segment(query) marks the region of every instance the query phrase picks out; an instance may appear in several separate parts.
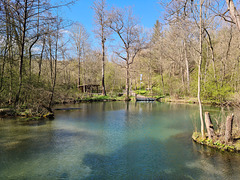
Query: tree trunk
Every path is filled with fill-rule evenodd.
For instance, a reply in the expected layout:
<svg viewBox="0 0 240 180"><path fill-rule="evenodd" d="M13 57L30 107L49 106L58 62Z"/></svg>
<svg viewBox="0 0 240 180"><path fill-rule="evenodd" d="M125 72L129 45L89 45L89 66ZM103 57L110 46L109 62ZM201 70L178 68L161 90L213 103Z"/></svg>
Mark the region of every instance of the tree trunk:
<svg viewBox="0 0 240 180"><path fill-rule="evenodd" d="M190 88L190 78L189 67L189 63L188 59L187 52L186 40L184 40L184 52L185 58L186 72L187 86L187 90L189 94Z"/></svg>
<svg viewBox="0 0 240 180"><path fill-rule="evenodd" d="M213 139L215 135L214 130L214 129L210 116L209 112L205 112L205 122L208 135L208 136L209 139Z"/></svg>
<svg viewBox="0 0 240 180"><path fill-rule="evenodd" d="M228 8L230 12L231 17L236 25L237 25L239 32L240 30L240 14L237 10L234 4L233 0L226 0L226 2L228 6Z"/></svg>
<svg viewBox="0 0 240 180"><path fill-rule="evenodd" d="M126 96L126 101L129 101L130 100L129 95L129 89L130 85L129 82L130 77L129 68L129 64L130 63L126 62L126 92L127 98Z"/></svg>
<svg viewBox="0 0 240 180"><path fill-rule="evenodd" d="M80 76L81 74L81 53L79 47L77 47L78 55L78 88L80 88L81 82Z"/></svg>
<svg viewBox="0 0 240 180"><path fill-rule="evenodd" d="M102 34L102 95L106 96L107 94L106 95L105 82L105 40ZM102 32L103 34L103 30L102 28Z"/></svg>
<svg viewBox="0 0 240 180"><path fill-rule="evenodd" d="M150 67L149 65L148 72L148 90L150 90L150 84L151 72Z"/></svg>
<svg viewBox="0 0 240 180"><path fill-rule="evenodd" d="M233 121L234 115L230 115L232 116L227 116L226 124L225 137L225 141L226 143L232 140L232 131Z"/></svg>
<svg viewBox="0 0 240 180"><path fill-rule="evenodd" d="M56 23L57 23L57 31L56 40L55 53L54 68L54 77L53 82L51 95L49 105L49 109L51 109L53 102L53 100L55 88L57 76L57 68L58 52L58 46L59 30L59 26L58 22L59 24L58 20Z"/></svg>
<svg viewBox="0 0 240 180"><path fill-rule="evenodd" d="M7 53L9 56L10 52L11 44L10 37L11 39L10 34L11 29L9 28L11 28L10 19L10 14L8 10L8 5L6 4L4 4L4 8L6 13L5 15L6 21L5 27L6 25L6 33L7 37L3 55L2 69L0 64L0 68L1 72L0 89L0 93L2 90L3 84L4 74L5 68L5 64L7 57ZM9 5L9 2L8 3Z"/></svg>
<svg viewBox="0 0 240 180"><path fill-rule="evenodd" d="M87 67L86 65L85 67L85 62L84 57L85 59L85 52L84 54L85 50L83 45L82 53L83 52L82 67L82 72L83 76L82 81L84 85L87 83L86 74L87 69L86 71ZM88 91L87 90L85 85L84 88L84 92Z"/></svg>
<svg viewBox="0 0 240 180"><path fill-rule="evenodd" d="M200 44L199 42L200 47L200 53L198 69L198 98L199 106L200 116L201 126L201 130L202 138L205 138L204 125L202 110L201 95L201 73L202 57L202 12L203 0L201 0L200 5L200 32L199 30L200 36L199 34L200 38Z"/></svg>
<svg viewBox="0 0 240 180"><path fill-rule="evenodd" d="M212 43L211 37L209 33L205 27L204 29L208 37L208 43L210 47L211 51L212 59L213 66L214 76L215 81L217 81L216 78L216 73L215 62L214 51Z"/></svg>
<svg viewBox="0 0 240 180"><path fill-rule="evenodd" d="M12 96L13 92L12 94L13 80L13 73L14 59L12 43L13 35L11 30L11 26L10 29L10 39L8 58L10 62L10 77L9 92L9 96L8 103L11 104L12 104L13 94Z"/></svg>
<svg viewBox="0 0 240 180"><path fill-rule="evenodd" d="M27 6L28 2L29 1L25 0L24 10L23 25L22 33L21 46L20 44L21 49L20 54L19 71L19 84L18 91L16 95L15 104L14 102L15 106L16 106L19 100L20 95L22 86L23 75L22 71L23 73L23 67L24 55L25 39L26 31L27 15L28 17L27 12Z"/></svg>
<svg viewBox="0 0 240 180"><path fill-rule="evenodd" d="M182 83L183 87L185 87L185 83L184 74L184 70L182 65L181 67L181 78L182 76L181 80L182 78Z"/></svg>
<svg viewBox="0 0 240 180"><path fill-rule="evenodd" d="M2 69L0 65L1 74L0 87L0 93L2 89L4 76L5 64L7 53L7 49L9 45L8 44L9 41L7 39L4 51L3 60L2 65Z"/></svg>
<svg viewBox="0 0 240 180"><path fill-rule="evenodd" d="M43 38L43 42L42 49L39 62L39 69L38 78L38 82L39 82L41 75L41 70L42 64L43 56L45 45L45 38Z"/></svg>
<svg viewBox="0 0 240 180"><path fill-rule="evenodd" d="M29 78L31 81L32 69L32 48L37 41L38 41L39 37L37 34L37 37L31 45L30 44L29 51Z"/></svg>
<svg viewBox="0 0 240 180"><path fill-rule="evenodd" d="M165 87L164 83L163 70L162 65L161 68L161 79L163 91L163 94L165 94Z"/></svg>

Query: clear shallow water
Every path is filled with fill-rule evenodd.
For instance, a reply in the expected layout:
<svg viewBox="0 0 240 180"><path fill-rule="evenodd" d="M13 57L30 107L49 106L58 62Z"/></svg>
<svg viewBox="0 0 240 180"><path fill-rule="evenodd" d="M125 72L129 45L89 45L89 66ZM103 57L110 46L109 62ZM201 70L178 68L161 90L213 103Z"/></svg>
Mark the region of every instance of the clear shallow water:
<svg viewBox="0 0 240 180"><path fill-rule="evenodd" d="M92 179L205 179L240 179L240 155L216 151L212 149L201 146L191 141L191 135L193 131L194 120L198 119L198 106L194 105L154 103L136 103L114 102L107 102L105 103L95 103L61 106L64 107L80 107L80 110L66 111L57 111L55 120L47 122L39 126L33 126L23 125L20 119L0 119L0 179ZM217 108L205 107L212 114L218 115L219 111Z"/></svg>

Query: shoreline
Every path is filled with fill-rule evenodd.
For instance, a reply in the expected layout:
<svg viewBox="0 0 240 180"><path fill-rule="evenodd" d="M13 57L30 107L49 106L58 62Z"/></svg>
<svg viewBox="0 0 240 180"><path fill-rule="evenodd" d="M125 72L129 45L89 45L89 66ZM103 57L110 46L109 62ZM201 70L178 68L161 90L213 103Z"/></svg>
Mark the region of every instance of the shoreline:
<svg viewBox="0 0 240 180"><path fill-rule="evenodd" d="M54 119L54 109L52 109L46 113L42 114L35 114L31 112L31 109L27 108L25 109L17 110L11 107L0 107L0 118L17 117L25 118L27 120L46 119ZM89 98L74 100L68 100L58 101L54 102L54 105L56 105L63 104L61 105L68 104L78 104L83 103L102 102L107 102L122 101L126 101L123 99L111 98L111 97L109 98Z"/></svg>
<svg viewBox="0 0 240 180"><path fill-rule="evenodd" d="M231 143L225 143L220 141L222 140L217 139L213 140L206 138L201 138L201 133L197 132L194 132L192 135L192 140L197 143L201 145L202 145L215 149L219 150L224 152L225 151L229 152L240 153L240 141L239 137L235 137Z"/></svg>
<svg viewBox="0 0 240 180"><path fill-rule="evenodd" d="M36 114L32 113L31 109L26 108L26 109L17 110L13 108L9 107L1 108L0 106L0 118L18 117L30 122L32 121L36 121L53 120L54 118L54 113L55 109L51 109L51 111L49 111L43 114ZM98 96L94 97L88 97L80 99L74 100L70 98L66 100L59 101L55 101L53 105L76 104L84 103L103 102L104 102L126 101L124 96L113 97L109 96ZM197 99L197 98L188 97L184 98L164 97L154 100L157 102L169 103L186 104L198 104ZM207 105L219 106L223 106L223 104L219 104L208 102L210 101L203 101L202 104ZM131 100L129 101L136 101L135 96L131 96L130 98Z"/></svg>
<svg viewBox="0 0 240 180"><path fill-rule="evenodd" d="M81 99L73 100L69 98L70 99L64 100L59 100L54 102L54 105L65 104L77 104L82 103L101 102L107 102L122 101L126 101L124 96L118 97L113 97L109 96L105 97L104 96L100 96L98 97L89 97ZM23 109L19 112L17 112L17 110L11 107L0 107L0 117L6 117L4 116L11 117L18 117L18 116L22 117L26 116L27 117L32 115L28 112L32 110L27 108L25 109ZM156 98L156 102L172 103L183 104L198 104L197 98L188 97L184 98L164 97L160 98ZM233 104L232 102L228 103L217 103L204 100L203 99L202 104L206 105L219 106L233 106ZM130 96L130 101L136 101L135 97L134 96ZM37 117L46 116L47 112L46 114L43 114L35 117Z"/></svg>

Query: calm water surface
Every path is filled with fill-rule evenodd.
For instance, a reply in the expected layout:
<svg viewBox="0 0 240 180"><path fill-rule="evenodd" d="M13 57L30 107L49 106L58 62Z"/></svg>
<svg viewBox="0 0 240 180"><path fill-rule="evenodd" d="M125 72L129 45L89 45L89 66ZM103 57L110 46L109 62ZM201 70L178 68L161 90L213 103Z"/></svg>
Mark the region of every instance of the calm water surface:
<svg viewBox="0 0 240 180"><path fill-rule="evenodd" d="M191 135L193 131L193 125L198 118L198 106L194 105L169 104L159 103L136 103L114 102L108 102L104 103L95 103L61 106L64 107L77 107L81 108L70 111L57 111L55 120L47 122L37 126L30 126L22 123L22 119L0 119L0 179L15 179L19 180L24 179L95 179L127 179L131 180L138 179L207 179L240 179L240 157L238 154L224 153L198 145L191 141ZM218 108L205 107L204 109L217 116L219 112Z"/></svg>

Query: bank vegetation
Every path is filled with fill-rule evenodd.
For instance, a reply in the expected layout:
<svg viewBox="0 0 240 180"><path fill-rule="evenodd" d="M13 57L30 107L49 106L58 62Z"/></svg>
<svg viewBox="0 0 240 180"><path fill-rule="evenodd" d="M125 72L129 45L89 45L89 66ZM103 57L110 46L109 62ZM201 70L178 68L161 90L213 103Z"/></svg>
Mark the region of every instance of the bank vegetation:
<svg viewBox="0 0 240 180"><path fill-rule="evenodd" d="M157 20L152 29L145 28L134 14L134 8L128 8L110 7L105 0L96 0L93 5L95 29L94 30L99 46L92 44L90 33L81 22L70 22L60 15L61 8L72 5L72 1L62 4L54 5L46 0L0 0L0 106L12 108L21 111L21 109L30 109L33 114L43 114L52 111L52 106L57 103L74 102L100 95L108 98L130 100L132 91L150 96L169 97L176 99L198 98L197 102L206 101L214 104L231 105L238 105L240 101L239 89L240 85L239 24L237 9L240 5L231 1L200 0L196 1L181 0L177 1L159 1L158 6L162 6L165 11L160 15L161 19ZM82 93L79 87L88 84L99 85L101 90L94 95L90 93Z"/></svg>

